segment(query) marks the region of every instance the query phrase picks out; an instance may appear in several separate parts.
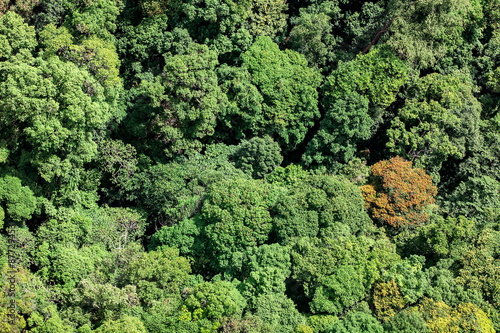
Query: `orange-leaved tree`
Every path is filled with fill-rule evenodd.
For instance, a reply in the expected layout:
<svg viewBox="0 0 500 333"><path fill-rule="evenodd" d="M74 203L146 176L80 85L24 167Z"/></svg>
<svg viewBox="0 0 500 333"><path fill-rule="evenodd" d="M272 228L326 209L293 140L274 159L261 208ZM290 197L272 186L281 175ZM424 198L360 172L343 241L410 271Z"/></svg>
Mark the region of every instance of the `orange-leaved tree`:
<svg viewBox="0 0 500 333"><path fill-rule="evenodd" d="M437 193L437 188L433 184L430 176L421 168L413 168L411 163L398 156L387 160L381 161L371 166L371 174L369 184L361 187L368 208L373 217L394 227L411 226L415 226L420 225L428 220L429 216L426 208L436 200L434 198Z"/></svg>

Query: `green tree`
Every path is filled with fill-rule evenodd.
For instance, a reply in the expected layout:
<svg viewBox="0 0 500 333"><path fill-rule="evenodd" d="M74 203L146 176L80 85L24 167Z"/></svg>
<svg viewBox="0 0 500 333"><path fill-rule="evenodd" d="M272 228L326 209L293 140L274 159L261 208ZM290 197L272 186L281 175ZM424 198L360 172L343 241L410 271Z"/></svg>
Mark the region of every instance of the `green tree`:
<svg viewBox="0 0 500 333"><path fill-rule="evenodd" d="M224 273L226 278L236 278L242 282L239 287L243 296L247 297L248 307L258 311L257 298L263 295L268 295L281 294L285 293L286 287L285 283L291 272L291 265L290 261L289 248L275 244L265 244L258 247L253 247L244 252L242 257L234 256L232 264Z"/></svg>
<svg viewBox="0 0 500 333"><path fill-rule="evenodd" d="M177 54L166 58L163 73L151 80L145 80L141 82L142 92L145 98L149 101L150 107L147 124L156 140L161 142L165 147L164 152L168 158L179 154L191 155L196 151L200 151L202 147L202 139L213 136L217 118L220 114L224 114L227 102L227 98L219 86L215 70L218 64L217 53L204 45L192 44L185 54Z"/></svg>
<svg viewBox="0 0 500 333"><path fill-rule="evenodd" d="M67 324L62 322L60 315L53 300L53 294L47 285L38 277L27 269L19 266L13 270L7 263L1 267L0 282L0 316L1 320L0 329L1 333L20 332L25 331L29 329L35 332L52 332L56 333L69 332L73 332L73 327ZM11 311L13 303L15 306L14 312ZM12 246L16 246L20 244L12 244Z"/></svg>
<svg viewBox="0 0 500 333"><path fill-rule="evenodd" d="M342 320L336 322L330 329L326 330L326 332L331 333L335 333L339 332L346 333L380 333L384 332L384 328L380 322L370 314L369 309L363 309L363 303L358 310L353 310L348 313Z"/></svg>
<svg viewBox="0 0 500 333"><path fill-rule="evenodd" d="M223 268L227 259L232 253L244 250L249 247L261 245L268 241L269 235L272 229L272 220L270 209L274 204L281 193L281 189L260 181L240 179L224 180L213 185L204 202L201 213L201 217L206 224L205 233L208 239L207 254L215 260L212 265Z"/></svg>
<svg viewBox="0 0 500 333"><path fill-rule="evenodd" d="M75 35L84 36L94 36L106 40L113 40L113 34L116 29L116 21L120 11L120 2L113 0L94 0L87 2L83 2L83 5L78 6L73 10L67 13L68 14L64 21L65 25L72 30Z"/></svg>
<svg viewBox="0 0 500 333"><path fill-rule="evenodd" d="M254 120L262 118L263 106L264 98L257 86L252 83L252 77L248 70L244 67L236 67L223 64L218 70L218 75L221 82L221 87L229 99L228 110L225 116L219 119L225 130L223 132L219 131L214 135L228 143L236 143L250 136L258 135L262 132L260 123Z"/></svg>
<svg viewBox="0 0 500 333"><path fill-rule="evenodd" d="M290 32L289 44L292 49L305 55L308 63L319 68L323 69L331 64L335 59L335 47L342 39L333 33L333 28L332 19L340 20L341 16L341 11L336 1L321 1L323 2L312 4L309 6L300 8L298 16L291 19L292 28Z"/></svg>
<svg viewBox="0 0 500 333"><path fill-rule="evenodd" d="M10 166L30 175L31 181L38 184L37 189L43 189L44 193L51 193L50 198L55 205L65 205L69 204L92 205L96 199L97 176L94 171L83 169L84 164L90 162L96 157L97 145L95 141L97 131L104 128L114 118L114 112L106 100L103 87L91 74L71 63L62 61L55 56L45 60L39 58L24 62L13 60L0 63L0 91L3 97L0 106L3 115L0 121L1 137L9 142L7 147L10 151ZM34 171L39 177L31 175Z"/></svg>
<svg viewBox="0 0 500 333"><path fill-rule="evenodd" d="M290 242L299 237L333 236L337 233L344 234L360 234L369 230L372 224L364 207L363 198L358 188L343 177L333 176L304 176L304 178L295 179L289 182L287 195L280 197L273 209L274 217L274 232L279 242L285 244Z"/></svg>
<svg viewBox="0 0 500 333"><path fill-rule="evenodd" d="M39 34L44 37L42 44L47 47L47 52L43 56L49 56L54 53L62 59L67 60L87 69L104 88L104 94L108 103L113 112L115 117L120 118L124 116L123 107L118 101L123 93L123 85L122 80L119 75L120 62L115 45L111 42L94 36L84 39L80 43L67 45L65 40L61 46L53 43L70 36L65 36L63 32L53 31L54 25L49 25ZM86 87L91 92L93 87ZM60 47L54 50L55 45ZM59 30L65 30L62 26Z"/></svg>
<svg viewBox="0 0 500 333"><path fill-rule="evenodd" d="M500 182L486 175L478 177L472 177L467 180L462 182L452 191L449 194L446 202L447 210L455 216L462 214L468 218L474 218L481 227L492 226L496 224L500 216L500 198L499 194L500 188Z"/></svg>
<svg viewBox="0 0 500 333"><path fill-rule="evenodd" d="M452 306L456 306L461 303L468 303L479 304L484 307L487 303L485 303L481 292L476 289L466 287L455 280L456 270L454 266L457 262L453 260L440 260L436 265L427 269L426 272L430 283L425 289L425 296L433 299L436 301L441 301Z"/></svg>
<svg viewBox="0 0 500 333"><path fill-rule="evenodd" d="M46 308L40 311L33 312L30 316L27 321L28 325L30 328L29 332L38 333L63 333L67 332L70 333L75 332L74 327L64 323L59 314L55 305L51 305Z"/></svg>
<svg viewBox="0 0 500 333"><path fill-rule="evenodd" d="M39 276L43 277L44 281L61 285L66 289L74 288L83 278L88 278L93 271L105 271L102 267L113 251L124 251L135 241L139 240L143 235L145 227L145 221L141 215L131 209L119 208L100 208L93 211L87 210L66 212L66 216L62 215L57 219L51 219L40 226L36 233L37 237L35 247L32 251L33 255L33 263L37 268ZM104 272L104 276L113 278L114 273ZM116 267L111 270L116 272Z"/></svg>
<svg viewBox="0 0 500 333"><path fill-rule="evenodd" d="M488 102L483 99L483 103L482 118L487 118L480 122L479 131L481 134L479 143L470 147L470 149L463 162L459 166L455 179L465 181L471 178L482 178L487 176L492 178L498 180L498 171L500 166L498 161L500 142L500 113L495 109L491 110L488 104L493 103L497 103L493 100ZM474 187L478 186L470 184ZM458 185L457 183L452 185Z"/></svg>
<svg viewBox="0 0 500 333"><path fill-rule="evenodd" d="M194 42L185 29L175 29L171 31L170 27L167 23L168 19L165 15L159 15L154 17L141 20L138 24L130 24L124 25L121 29L121 34L117 35L117 39L116 44L122 65L121 74L124 79L126 88L131 90L127 92L133 95L135 90L134 87L140 83L143 79L151 78L151 74L155 76L161 74L165 65L165 59L164 55L173 55L181 53Z"/></svg>
<svg viewBox="0 0 500 333"><path fill-rule="evenodd" d="M297 310L294 302L285 296L284 294L277 293L275 294L265 294L258 297L255 303L255 315L262 320L262 331L267 332L278 332L282 333L289 332L298 332L295 330L300 325L305 323L305 319Z"/></svg>
<svg viewBox="0 0 500 333"><path fill-rule="evenodd" d="M344 310L351 307L364 298L367 291L364 286L363 276L358 273L352 266L341 265L336 267L336 270L334 274L320 278L318 282L320 285L316 290L310 304L311 310L314 313L320 313L339 314Z"/></svg>
<svg viewBox="0 0 500 333"><path fill-rule="evenodd" d="M105 323L107 321L115 320L125 315L131 315L138 308L139 302L139 298L136 292L136 286L132 285L128 285L122 288L116 287L109 283L97 283L89 279L83 279L76 287L71 298L71 306L77 307L82 309L86 312L91 314L91 321L94 323Z"/></svg>
<svg viewBox="0 0 500 333"><path fill-rule="evenodd" d="M152 251L162 246L166 246L175 248L179 250L180 255L184 256L193 257L196 253L196 240L200 234L201 230L201 226L199 226L195 218L182 220L178 223L171 226L164 226L154 234L152 236L148 246Z"/></svg>
<svg viewBox="0 0 500 333"><path fill-rule="evenodd" d="M485 229L471 242L473 246L462 253L459 263L458 275L455 281L459 284L463 286L465 290L475 290L483 295L483 298L486 300L495 308L500 305L500 295L498 292L499 285L497 281L500 274L499 265L500 260L498 258L499 249L497 243L500 238L500 234L497 230Z"/></svg>
<svg viewBox="0 0 500 333"><path fill-rule="evenodd" d="M268 36L272 38L282 38L287 26L287 4L278 0L247 0L243 1L225 0L210 1L206 0L172 1L158 1L142 1L141 6L148 16L154 15L167 14L170 24L177 28L186 29L191 37L197 42L206 44L215 47L221 55L234 53L238 54L248 49L257 36ZM232 63L235 59L229 58Z"/></svg>
<svg viewBox="0 0 500 333"><path fill-rule="evenodd" d="M307 130L313 126L315 120L319 117L317 88L321 82L321 78L318 72L308 67L305 57L294 51L288 50L280 51L278 46L268 37L258 37L255 42L248 51L242 54L243 66L250 73L251 83L256 86L263 98L261 106L251 120L251 124L243 124L241 131L249 129L257 133L270 135L276 138L284 151L288 151L304 140Z"/></svg>
<svg viewBox="0 0 500 333"><path fill-rule="evenodd" d="M363 299L367 296L374 282L380 278L383 270L398 260L398 256L386 238L374 239L364 236L357 237L351 235L320 238L303 238L298 240L292 249L292 281L302 287L304 301L312 300L309 304L313 312L330 314L339 314ZM295 297L301 297L298 293Z"/></svg>
<svg viewBox="0 0 500 333"><path fill-rule="evenodd" d="M327 330L329 328L333 326L333 324L339 320L339 318L335 316L331 315L314 315L306 317L309 324L314 330L314 331L323 332Z"/></svg>
<svg viewBox="0 0 500 333"><path fill-rule="evenodd" d="M252 4L249 10L248 18L249 32L255 36L268 36L272 37L276 35L280 35L285 29L287 25L287 17L286 13L287 7L287 3L279 0L252 0Z"/></svg>
<svg viewBox="0 0 500 333"><path fill-rule="evenodd" d="M54 248L46 257L40 258L37 262L40 268L39 274L46 283L54 283L60 286L61 293L70 292L84 278L91 274L96 268L99 263L106 254L106 251L100 246L84 246L79 249L71 245L67 245L57 244ZM47 242L37 249L42 253L45 252Z"/></svg>
<svg viewBox="0 0 500 333"><path fill-rule="evenodd" d="M83 233L82 242L88 244L97 244L104 245L108 251L115 249L124 249L129 243L142 240L146 227L146 221L141 212L131 208L111 207L104 206L94 210L86 210L78 212L71 217L71 222L79 226Z"/></svg>
<svg viewBox="0 0 500 333"><path fill-rule="evenodd" d="M344 48L350 48L346 51L354 55L360 52L366 53L370 51L373 46L379 44L387 32L387 28L390 27L391 22L387 8L387 2L375 1L377 2L365 2L359 5L359 7L348 11L344 15L344 19L339 25L338 29L343 38L343 44L348 44ZM350 5L355 2L349 1Z"/></svg>
<svg viewBox="0 0 500 333"><path fill-rule="evenodd" d="M143 323L139 318L131 316L126 315L117 320L112 320L104 322L100 327L95 330L96 333L116 333L120 332L141 333L146 333L147 331Z"/></svg>
<svg viewBox="0 0 500 333"><path fill-rule="evenodd" d="M139 1L141 10L146 16L150 16L151 17L159 15L165 13L167 9L169 4L172 1L168 0L141 0Z"/></svg>
<svg viewBox="0 0 500 333"><path fill-rule="evenodd" d="M141 319L145 326L148 332L168 333L174 331L187 333L190 328L194 331L196 331L195 323L185 321L181 322L179 320L179 315L183 312L179 309L181 308L182 299L174 299L170 298L167 302L161 301L157 301L150 307L145 309L141 316Z"/></svg>
<svg viewBox="0 0 500 333"><path fill-rule="evenodd" d="M137 288L137 294L142 304L151 306L154 301L170 298L175 298L179 297L183 287L187 284L189 275L191 268L187 259L179 256L178 250L164 247L155 251L141 254L132 260L122 272L121 285L135 285Z"/></svg>
<svg viewBox="0 0 500 333"><path fill-rule="evenodd" d="M273 219L273 231L277 241L281 244L288 244L296 238L305 236L314 237L318 236L320 225L320 210L326 205L327 195L324 191L312 187L306 182L297 181L289 185L287 193L278 199L273 209L274 214Z"/></svg>
<svg viewBox="0 0 500 333"><path fill-rule="evenodd" d="M403 260L395 262L383 273L383 281L389 282L394 281L395 284L400 292L402 299L397 300L395 306L401 306L401 304L413 304L419 301L424 295L430 284L429 277L424 270L425 257L413 255Z"/></svg>
<svg viewBox="0 0 500 333"><path fill-rule="evenodd" d="M280 165L284 158L280 155L281 150L278 144L272 140L269 136L262 137L264 138L255 137L249 140L244 140L236 147L235 152L231 157L235 162L235 166L254 178L262 178Z"/></svg>
<svg viewBox="0 0 500 333"><path fill-rule="evenodd" d="M388 323L384 325L385 332L396 333L396 332L409 333L416 333L420 332L425 333L431 333L431 331L426 324L423 317L422 313L415 311L408 310L404 310L396 314Z"/></svg>
<svg viewBox="0 0 500 333"><path fill-rule="evenodd" d="M22 58L27 56L34 50L37 45L34 28L25 24L22 18L12 11L9 11L0 17L0 60L3 61L10 59L12 56L17 55Z"/></svg>
<svg viewBox="0 0 500 333"><path fill-rule="evenodd" d="M14 223L30 219L38 206L38 201L29 187L23 186L21 181L19 178L6 175L0 179L0 228L3 227L4 219L14 222Z"/></svg>
<svg viewBox="0 0 500 333"><path fill-rule="evenodd" d="M406 101L404 107L400 109L397 115L392 121L387 133L389 139L386 145L392 153L397 154L407 159L414 161L417 167L424 167L437 181L439 178L438 173L441 168L442 163L451 158L462 159L480 140L479 130L481 106L474 95L475 88L469 78L459 73L455 73L446 75L434 73L418 79Z"/></svg>
<svg viewBox="0 0 500 333"><path fill-rule="evenodd" d="M395 56L396 55L385 47L379 47L366 54L361 54L351 61L340 63L338 69L328 76L325 89L327 93L325 106L332 105L336 99L340 99L345 95L354 92L367 96L370 103L370 114L375 122L379 122L384 110L396 100L396 95L399 89L406 83L408 76L408 69L406 64Z"/></svg>
<svg viewBox="0 0 500 333"><path fill-rule="evenodd" d="M325 111L325 115L320 124L320 128L308 145L303 160L307 166L319 166L331 170L339 170L339 163L346 163L354 158L357 153L357 145L371 138L375 131L381 123L384 110L396 100L396 94L406 80L407 72L406 65L387 49L381 48L364 55L358 55L356 59L348 62L340 62L336 70L327 77L323 87L324 97L321 102Z"/></svg>
<svg viewBox="0 0 500 333"><path fill-rule="evenodd" d="M396 52L404 57L417 68L427 68L432 66L441 58L459 47L465 33L481 20L483 15L480 2L467 0L455 1L448 0L416 1L408 2L396 0L391 0L388 4L388 9L392 18L392 24L389 28L389 36L387 42Z"/></svg>
<svg viewBox="0 0 500 333"><path fill-rule="evenodd" d="M211 283L206 282L196 285L186 291L186 298L184 302L184 321L188 319L193 320L208 319L214 322L214 326L220 326L220 321L224 318L229 318L233 317L237 319L241 317L246 304L245 300L241 295L234 285L226 281L219 281Z"/></svg>
<svg viewBox="0 0 500 333"><path fill-rule="evenodd" d="M189 158L166 164L149 165L141 171L136 173L132 179L124 179L124 183L119 189L122 199L129 201L134 201L143 209L150 212L151 218L163 225L172 225L184 219L192 217L198 213L201 207L202 201L207 190L211 185L223 179L249 178L242 171L236 168L232 162L228 161L230 155L234 153L234 147L218 144L208 146L204 154L196 153Z"/></svg>
<svg viewBox="0 0 500 333"><path fill-rule="evenodd" d="M451 258L456 259L460 257L463 252L469 247L470 237L476 234L475 230L476 228L475 222L462 216L458 216L457 218L450 217L444 218L440 216L433 216L430 223L419 230L420 236L426 246L428 252L424 251L427 257L436 256L440 258Z"/></svg>
<svg viewBox="0 0 500 333"><path fill-rule="evenodd" d="M25 226L20 226L14 225L5 229L7 238L7 258L14 262L13 267L19 267L28 268L32 263L33 257L32 255L36 245L34 236L32 232Z"/></svg>
<svg viewBox="0 0 500 333"><path fill-rule="evenodd" d="M134 180L139 170L138 163L138 154L136 149L130 144L126 144L119 140L114 140L108 139L99 142L99 155L98 160L100 163L100 168L103 172L102 176L105 184L111 183L114 186L101 186L100 189L107 196L109 201L116 199L118 200L123 197L124 193L134 187Z"/></svg>

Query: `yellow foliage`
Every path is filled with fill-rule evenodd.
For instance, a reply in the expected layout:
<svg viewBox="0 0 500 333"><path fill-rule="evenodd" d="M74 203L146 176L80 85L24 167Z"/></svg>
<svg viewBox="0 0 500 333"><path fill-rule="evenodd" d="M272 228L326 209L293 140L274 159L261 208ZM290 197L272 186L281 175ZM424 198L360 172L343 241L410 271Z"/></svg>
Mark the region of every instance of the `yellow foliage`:
<svg viewBox="0 0 500 333"><path fill-rule="evenodd" d="M453 333L461 331L457 323L458 319L452 308L445 303L441 301L435 301L431 299L425 299L419 307L419 310L422 312L427 325L432 332L441 333Z"/></svg>
<svg viewBox="0 0 500 333"><path fill-rule="evenodd" d="M492 321L485 312L475 305L470 303L462 303L456 306L456 311L460 317L460 326L464 332L472 332L493 333L495 332Z"/></svg>
<svg viewBox="0 0 500 333"><path fill-rule="evenodd" d="M406 303L399 289L399 287L394 280L392 280L386 283L384 282L377 283L374 288L373 297L373 301L375 309L376 314L378 318L383 320L387 320L394 316L398 312L406 305Z"/></svg>
<svg viewBox="0 0 500 333"><path fill-rule="evenodd" d="M301 324L299 324L295 329L294 333L314 333L314 329L309 326Z"/></svg>
<svg viewBox="0 0 500 333"><path fill-rule="evenodd" d="M488 333L494 333L493 323L486 313L477 306L470 303L462 303L453 308L441 301L438 302L431 299L425 299L419 307L419 310L423 313L426 323L432 332L441 333L467 332Z"/></svg>

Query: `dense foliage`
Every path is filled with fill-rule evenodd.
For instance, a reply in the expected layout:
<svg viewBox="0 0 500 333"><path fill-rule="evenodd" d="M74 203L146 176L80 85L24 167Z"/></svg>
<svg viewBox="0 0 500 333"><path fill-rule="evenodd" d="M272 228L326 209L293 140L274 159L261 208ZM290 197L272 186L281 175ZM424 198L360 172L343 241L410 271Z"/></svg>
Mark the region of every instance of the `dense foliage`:
<svg viewBox="0 0 500 333"><path fill-rule="evenodd" d="M500 332L500 0L286 0L0 0L0 271L0 332L69 333L185 333L239 333Z"/></svg>

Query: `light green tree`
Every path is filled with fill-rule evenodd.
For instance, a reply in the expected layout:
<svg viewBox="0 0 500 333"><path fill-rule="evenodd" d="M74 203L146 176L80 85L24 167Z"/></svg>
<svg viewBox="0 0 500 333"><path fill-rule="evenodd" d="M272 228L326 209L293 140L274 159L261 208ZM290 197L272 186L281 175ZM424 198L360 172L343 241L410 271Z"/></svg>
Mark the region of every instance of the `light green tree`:
<svg viewBox="0 0 500 333"><path fill-rule="evenodd" d="M202 147L201 139L213 136L218 116L225 113L227 98L222 92L218 84L218 80L214 70L218 64L217 53L211 50L206 45L193 44L185 54L179 54L166 58L163 74L150 81L145 80L141 83L143 93L150 102L152 108L148 126L157 138L166 146L165 153L168 157L180 154L191 155L196 151L200 151Z"/></svg>
<svg viewBox="0 0 500 333"><path fill-rule="evenodd" d="M255 133L267 134L277 138L284 151L292 149L298 144L304 140L307 130L313 126L315 120L319 117L317 88L321 82L321 78L318 72L307 65L307 61L303 55L291 50L280 51L278 46L268 37L258 37L248 51L242 54L243 66L250 73L251 83L257 87L263 98L260 108L251 121L252 127L246 126L242 130L250 129Z"/></svg>
<svg viewBox="0 0 500 333"><path fill-rule="evenodd" d="M140 333L146 333L147 331L143 323L139 318L131 316L125 315L117 320L112 320L104 322L104 323L94 331L97 333L117 333L121 332Z"/></svg>

